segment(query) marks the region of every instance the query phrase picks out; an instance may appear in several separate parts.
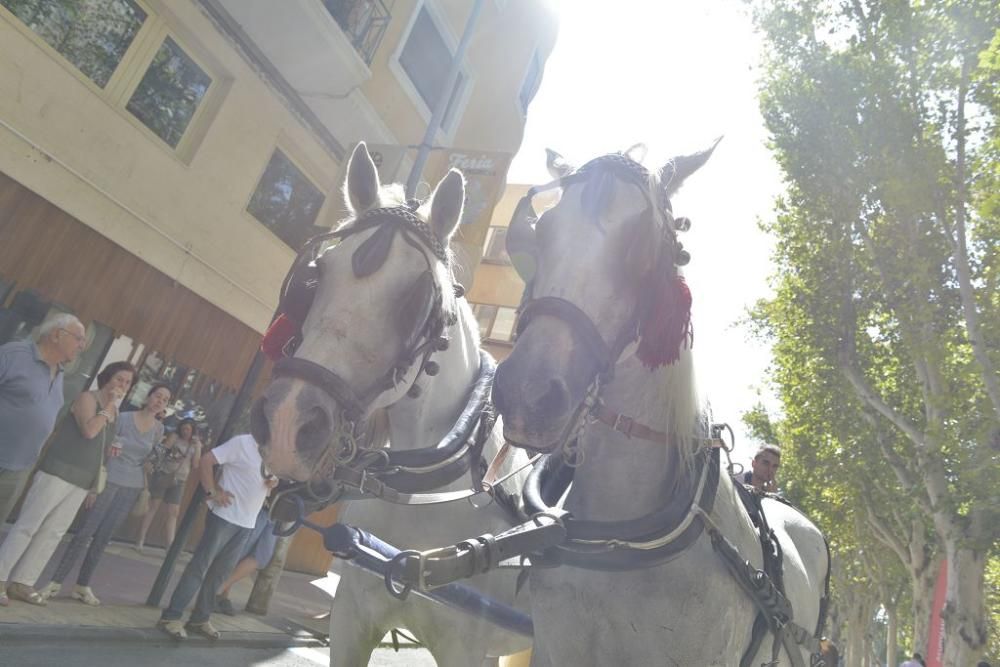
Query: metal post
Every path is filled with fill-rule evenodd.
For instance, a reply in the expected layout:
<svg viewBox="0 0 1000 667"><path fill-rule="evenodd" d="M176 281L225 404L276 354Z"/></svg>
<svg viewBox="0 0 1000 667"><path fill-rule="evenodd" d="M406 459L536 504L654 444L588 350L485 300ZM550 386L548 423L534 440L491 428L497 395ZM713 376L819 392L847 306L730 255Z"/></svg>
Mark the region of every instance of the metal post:
<svg viewBox="0 0 1000 667"><path fill-rule="evenodd" d="M442 122L450 100L453 94L455 85L463 59L485 0L475 0L465 25L463 33L451 63L440 95L436 103L422 141L419 145L417 155L406 184L406 195L411 198L415 196L415 192L439 128Z"/></svg>
<svg viewBox="0 0 1000 667"><path fill-rule="evenodd" d="M278 537L271 561L265 566L258 564L261 568L258 572L252 591L245 608L248 612L259 615L266 615L273 593L277 588L280 577L285 567L288 551L294 538L294 534Z"/></svg>
<svg viewBox="0 0 1000 667"><path fill-rule="evenodd" d="M204 497L204 490L199 482L177 529L174 541L171 543L146 601L147 606L159 607L165 589L173 573L174 565L189 537ZM265 362L265 356L258 350L246 375L218 439L217 443L225 442L231 437L237 420L240 416L253 390Z"/></svg>

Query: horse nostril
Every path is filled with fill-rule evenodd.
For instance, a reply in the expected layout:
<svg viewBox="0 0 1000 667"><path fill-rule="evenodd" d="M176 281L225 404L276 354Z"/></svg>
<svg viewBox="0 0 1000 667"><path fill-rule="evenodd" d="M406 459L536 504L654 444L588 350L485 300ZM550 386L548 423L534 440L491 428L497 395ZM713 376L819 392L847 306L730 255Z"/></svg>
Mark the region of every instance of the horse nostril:
<svg viewBox="0 0 1000 667"><path fill-rule="evenodd" d="M332 431L332 426L326 412L318 406L314 406L306 412L301 426L299 427L296 440L307 449L318 447L326 444Z"/></svg>
<svg viewBox="0 0 1000 667"><path fill-rule="evenodd" d="M547 384L539 384L538 389L544 387L544 391L534 397L528 396L535 412L549 418L561 416L566 410L568 406L568 390L565 383L559 379L554 378L549 380Z"/></svg>

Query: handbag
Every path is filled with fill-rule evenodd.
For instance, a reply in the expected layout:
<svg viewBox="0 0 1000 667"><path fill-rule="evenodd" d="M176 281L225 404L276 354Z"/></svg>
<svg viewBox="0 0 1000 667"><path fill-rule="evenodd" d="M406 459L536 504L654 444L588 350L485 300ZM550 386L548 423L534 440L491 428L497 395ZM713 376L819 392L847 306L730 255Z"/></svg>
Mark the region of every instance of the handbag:
<svg viewBox="0 0 1000 667"><path fill-rule="evenodd" d="M98 474L91 492L100 495L105 490L107 482L107 467L102 463L98 470Z"/></svg>

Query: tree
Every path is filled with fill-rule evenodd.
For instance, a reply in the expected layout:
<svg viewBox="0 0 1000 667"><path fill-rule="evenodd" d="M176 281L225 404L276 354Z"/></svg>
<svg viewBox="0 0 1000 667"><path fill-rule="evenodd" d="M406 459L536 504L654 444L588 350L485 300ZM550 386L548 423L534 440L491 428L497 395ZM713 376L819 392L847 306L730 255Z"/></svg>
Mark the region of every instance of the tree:
<svg viewBox="0 0 1000 667"><path fill-rule="evenodd" d="M815 521L827 537L835 564L832 586L841 624L847 626L841 647L850 664L860 663L859 654L868 654L864 649L865 635L877 630L879 646L883 632L886 663L896 664L896 648L902 636L906 647L912 644L912 626L918 636L925 636L937 564L931 535L918 513L907 511L908 500L880 460L877 452L853 442L856 418L839 399L842 395L814 390L825 383L809 382L794 396L810 409L796 412L793 420L774 420L760 404L742 416L752 438L781 444L783 451L780 485L789 499ZM800 355L795 368L811 368L816 373L816 358ZM839 636L838 629L831 622L830 636Z"/></svg>
<svg viewBox="0 0 1000 667"><path fill-rule="evenodd" d="M766 39L767 61L759 98L773 149L788 187L767 227L777 240L774 300L761 304L754 316L762 329L774 336L776 377L790 431L829 421L845 427L837 439L845 456L877 456L877 468L889 471L918 519L916 527L930 526L948 567L945 619L945 664L974 664L986 649L988 630L983 591L989 553L999 537L1000 439L1000 298L996 289L1000 222L996 183L999 173L997 30L1000 8L994 0L941 0L913 4L872 0L757 0L754 20ZM836 421L815 416L833 405L844 412ZM876 498L866 498L869 507L883 507ZM891 549L905 563L903 550Z"/></svg>

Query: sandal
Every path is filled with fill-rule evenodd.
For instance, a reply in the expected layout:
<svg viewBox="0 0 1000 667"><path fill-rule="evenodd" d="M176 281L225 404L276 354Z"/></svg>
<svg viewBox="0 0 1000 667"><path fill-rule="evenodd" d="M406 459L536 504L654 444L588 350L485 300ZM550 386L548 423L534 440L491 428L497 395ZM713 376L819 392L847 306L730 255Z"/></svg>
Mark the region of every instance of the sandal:
<svg viewBox="0 0 1000 667"><path fill-rule="evenodd" d="M46 601L56 596L61 590L62 585L58 582L52 581L40 590L38 592Z"/></svg>
<svg viewBox="0 0 1000 667"><path fill-rule="evenodd" d="M206 621L201 623L195 623L189 622L183 627L187 630L212 640L218 640L222 634L218 630L214 628L209 621Z"/></svg>
<svg viewBox="0 0 1000 667"><path fill-rule="evenodd" d="M20 583L14 582L7 585L7 595L10 599L14 599L38 606L46 606L47 602L43 596L30 586Z"/></svg>
<svg viewBox="0 0 1000 667"><path fill-rule="evenodd" d="M99 606L101 603L89 586L76 585L70 597L90 606Z"/></svg>
<svg viewBox="0 0 1000 667"><path fill-rule="evenodd" d="M157 628L175 640L180 640L187 639L187 633L184 627L183 621L179 619L171 620L160 619L157 623Z"/></svg>

